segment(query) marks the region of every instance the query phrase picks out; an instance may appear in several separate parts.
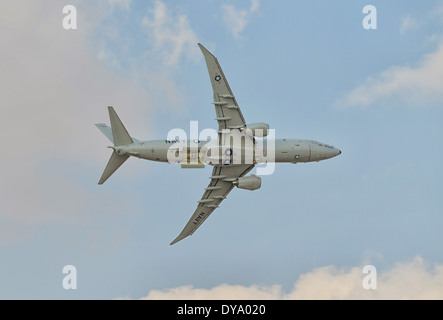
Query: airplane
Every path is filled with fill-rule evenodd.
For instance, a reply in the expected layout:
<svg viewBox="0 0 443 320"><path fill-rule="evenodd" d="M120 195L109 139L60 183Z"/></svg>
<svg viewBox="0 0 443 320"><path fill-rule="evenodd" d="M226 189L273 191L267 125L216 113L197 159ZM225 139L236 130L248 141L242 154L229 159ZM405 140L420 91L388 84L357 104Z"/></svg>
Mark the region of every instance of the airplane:
<svg viewBox="0 0 443 320"><path fill-rule="evenodd" d="M304 163L324 160L332 158L342 154L340 150L330 145L312 140L290 139L275 139L271 149L271 144L262 147L261 152L267 156L259 156L258 149L259 141L266 140L270 132L268 124L262 123L247 124L244 118L240 108L216 57L202 45L198 43L205 59L212 87L217 121L219 128L216 139L208 141L198 141L174 139L170 140L157 140L141 141L131 137L112 106L108 107L111 126L101 123L95 124L113 144L113 152L98 183L102 184L131 156L147 160L172 163L180 163L182 168L204 168L206 164L213 166L209 184L204 190L203 196L198 202L197 208L181 232L170 244L170 246L193 234L229 194L234 187L249 190L258 190L261 186L261 178L255 174L247 175L256 164L268 162L279 163ZM234 137L244 138L239 140Z"/></svg>

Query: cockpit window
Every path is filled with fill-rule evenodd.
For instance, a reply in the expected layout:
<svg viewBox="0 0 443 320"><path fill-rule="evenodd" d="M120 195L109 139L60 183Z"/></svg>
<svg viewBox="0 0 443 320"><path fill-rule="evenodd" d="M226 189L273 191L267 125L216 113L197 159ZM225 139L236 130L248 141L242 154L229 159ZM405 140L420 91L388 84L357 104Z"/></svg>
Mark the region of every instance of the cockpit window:
<svg viewBox="0 0 443 320"><path fill-rule="evenodd" d="M311 143L322 147L323 146L331 149L335 148L333 146L326 144L313 140L311 140Z"/></svg>

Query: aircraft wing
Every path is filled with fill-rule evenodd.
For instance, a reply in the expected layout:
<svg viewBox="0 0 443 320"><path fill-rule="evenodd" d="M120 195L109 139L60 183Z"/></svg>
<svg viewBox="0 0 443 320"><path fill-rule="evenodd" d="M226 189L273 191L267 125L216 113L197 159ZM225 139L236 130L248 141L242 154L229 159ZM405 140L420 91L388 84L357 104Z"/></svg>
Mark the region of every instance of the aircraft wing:
<svg viewBox="0 0 443 320"><path fill-rule="evenodd" d="M226 129L237 129L245 127L246 123L239 107L220 65L216 57L203 46L199 42L199 46L205 58L214 96L214 103L216 111L217 120L219 125L219 131Z"/></svg>
<svg viewBox="0 0 443 320"><path fill-rule="evenodd" d="M234 187L232 182L245 175L255 166L252 164L241 164L243 165L219 166L214 166L212 173L211 180L202 197L198 204L197 208L192 216L178 237L169 244L172 245L181 240L194 233L200 226L220 204Z"/></svg>

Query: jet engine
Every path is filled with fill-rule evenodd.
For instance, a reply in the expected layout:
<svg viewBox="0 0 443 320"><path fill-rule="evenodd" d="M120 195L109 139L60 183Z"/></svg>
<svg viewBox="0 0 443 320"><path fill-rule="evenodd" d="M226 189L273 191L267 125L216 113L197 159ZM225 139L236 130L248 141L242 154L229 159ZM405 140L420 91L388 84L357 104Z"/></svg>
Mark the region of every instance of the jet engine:
<svg viewBox="0 0 443 320"><path fill-rule="evenodd" d="M260 133L260 136L265 137L268 135L269 131L269 125L265 123L251 123L253 124L248 124L241 130L251 130L253 136L257 136L258 133ZM256 130L259 130L257 134Z"/></svg>
<svg viewBox="0 0 443 320"><path fill-rule="evenodd" d="M260 188L261 186L261 178L257 176L252 174L253 175L238 178L238 180L233 182L233 184L237 186L239 188L249 190L256 190Z"/></svg>

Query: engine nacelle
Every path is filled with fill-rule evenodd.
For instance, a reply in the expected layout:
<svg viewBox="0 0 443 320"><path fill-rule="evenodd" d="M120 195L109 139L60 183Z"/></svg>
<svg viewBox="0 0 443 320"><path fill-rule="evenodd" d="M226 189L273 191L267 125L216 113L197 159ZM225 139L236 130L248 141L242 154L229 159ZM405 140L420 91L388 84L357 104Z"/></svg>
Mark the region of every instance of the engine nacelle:
<svg viewBox="0 0 443 320"><path fill-rule="evenodd" d="M238 178L238 180L232 183L235 185L239 188L249 190L256 190L260 188L261 186L261 178L257 176L252 174L253 175Z"/></svg>
<svg viewBox="0 0 443 320"><path fill-rule="evenodd" d="M253 136L257 136L258 133L259 135L260 136L265 137L268 135L269 131L269 125L265 123L251 123L253 124L248 124L241 130L247 130L247 129L251 130ZM257 134L256 130L260 130L259 131Z"/></svg>

